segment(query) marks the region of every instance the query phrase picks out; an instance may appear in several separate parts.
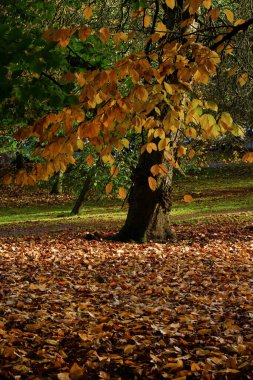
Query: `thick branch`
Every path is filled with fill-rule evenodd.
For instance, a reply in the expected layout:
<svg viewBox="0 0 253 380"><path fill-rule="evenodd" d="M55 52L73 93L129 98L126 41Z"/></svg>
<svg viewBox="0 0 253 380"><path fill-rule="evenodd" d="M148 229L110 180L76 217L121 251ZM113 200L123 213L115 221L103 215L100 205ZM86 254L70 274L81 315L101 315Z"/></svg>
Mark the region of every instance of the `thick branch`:
<svg viewBox="0 0 253 380"><path fill-rule="evenodd" d="M233 37L234 36L241 31L246 31L253 23L253 17L242 24L238 25L237 26L233 28L233 30L225 35L224 36L221 40L213 44L210 48L213 50L217 49L220 45L226 41L230 41Z"/></svg>
<svg viewBox="0 0 253 380"><path fill-rule="evenodd" d="M152 25L150 35L154 33L155 29L155 27L157 19L159 12L159 1L157 0L155 1L156 7L155 12ZM146 45L145 49L145 53L148 57L149 54L149 51L152 41L150 38L148 42Z"/></svg>

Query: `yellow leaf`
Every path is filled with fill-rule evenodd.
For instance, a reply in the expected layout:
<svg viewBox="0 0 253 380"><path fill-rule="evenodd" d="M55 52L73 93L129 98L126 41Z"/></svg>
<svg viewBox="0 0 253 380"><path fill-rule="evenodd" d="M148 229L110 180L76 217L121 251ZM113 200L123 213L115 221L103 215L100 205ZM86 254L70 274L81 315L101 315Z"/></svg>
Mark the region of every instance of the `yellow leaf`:
<svg viewBox="0 0 253 380"><path fill-rule="evenodd" d="M187 203L191 203L193 200L192 196L188 194L184 195L184 202Z"/></svg>
<svg viewBox="0 0 253 380"><path fill-rule="evenodd" d="M173 9L175 6L175 0L166 0L166 5L171 9Z"/></svg>
<svg viewBox="0 0 253 380"><path fill-rule="evenodd" d="M243 73L243 75L242 73L238 79L238 83L239 81L240 86L244 86L248 80L248 73Z"/></svg>
<svg viewBox="0 0 253 380"><path fill-rule="evenodd" d="M123 200L126 198L127 194L127 192L124 188L120 187L118 192L119 194L119 198Z"/></svg>
<svg viewBox="0 0 253 380"><path fill-rule="evenodd" d="M231 44L227 44L224 49L225 54L232 54L234 50L234 46L230 43Z"/></svg>
<svg viewBox="0 0 253 380"><path fill-rule="evenodd" d="M214 115L209 114L205 114L200 117L200 124L202 128L203 129L205 130L209 128L213 125L216 124L216 121L214 117L212 116Z"/></svg>
<svg viewBox="0 0 253 380"><path fill-rule="evenodd" d="M110 173L112 177L114 177L118 175L119 171L119 169L115 166L113 164L110 170Z"/></svg>
<svg viewBox="0 0 253 380"><path fill-rule="evenodd" d="M151 17L149 15L145 15L143 22L144 27L147 28L151 25L152 21Z"/></svg>
<svg viewBox="0 0 253 380"><path fill-rule="evenodd" d="M192 159L195 155L196 154L195 150L191 149L188 153L189 158Z"/></svg>
<svg viewBox="0 0 253 380"><path fill-rule="evenodd" d="M157 25L156 29L157 33L159 33L160 36L162 36L166 35L167 31L167 29L166 25L162 22L158 22Z"/></svg>
<svg viewBox="0 0 253 380"><path fill-rule="evenodd" d="M224 12L226 16L228 21L233 24L234 20L234 14L231 10L227 9L224 9Z"/></svg>
<svg viewBox="0 0 253 380"><path fill-rule="evenodd" d="M173 94L173 90L171 85L166 82L164 82L164 87L167 93L171 95Z"/></svg>
<svg viewBox="0 0 253 380"><path fill-rule="evenodd" d="M144 102L146 102L148 98L148 93L147 89L143 86L140 86L136 89L135 94L137 97L139 99Z"/></svg>
<svg viewBox="0 0 253 380"><path fill-rule="evenodd" d="M154 138L159 137L160 139L164 139L165 137L165 132L163 128L157 128L154 133Z"/></svg>
<svg viewBox="0 0 253 380"><path fill-rule="evenodd" d="M129 344L125 346L124 349L124 353L129 354L131 354L134 350L136 346L134 345Z"/></svg>
<svg viewBox="0 0 253 380"><path fill-rule="evenodd" d="M253 152L248 152L242 157L242 161L244 162L253 163Z"/></svg>
<svg viewBox="0 0 253 380"><path fill-rule="evenodd" d="M114 183L110 182L106 185L106 195L110 194L112 190L113 186L113 184Z"/></svg>
<svg viewBox="0 0 253 380"><path fill-rule="evenodd" d="M76 363L74 363L70 369L70 376L71 380L78 380L82 378L83 378L84 373L84 369L81 367Z"/></svg>
<svg viewBox="0 0 253 380"><path fill-rule="evenodd" d="M110 36L110 33L108 28L103 27L103 29L102 27L99 31L99 34L103 42L105 43L109 40Z"/></svg>
<svg viewBox="0 0 253 380"><path fill-rule="evenodd" d="M181 145L181 146L178 147L177 152L177 156L180 157L186 154L187 148Z"/></svg>
<svg viewBox="0 0 253 380"><path fill-rule="evenodd" d="M94 162L94 159L92 155L90 154L89 154L86 159L86 164L87 162L88 166L92 166Z"/></svg>
<svg viewBox="0 0 253 380"><path fill-rule="evenodd" d="M186 137L191 137L195 139L197 135L196 129L192 127L190 127L186 129L185 132Z"/></svg>
<svg viewBox="0 0 253 380"><path fill-rule="evenodd" d="M148 153L150 153L154 150L155 151L157 151L157 147L155 143L149 142L151 143L147 143L146 145L146 149Z"/></svg>
<svg viewBox="0 0 253 380"><path fill-rule="evenodd" d="M191 371L193 372L201 370L201 367L197 364L199 363L193 363L195 362L191 363Z"/></svg>
<svg viewBox="0 0 253 380"><path fill-rule="evenodd" d="M233 120L230 114L226 112L223 112L221 115L221 116L218 123L220 127L222 127L226 129L226 130L231 129L233 124Z"/></svg>
<svg viewBox="0 0 253 380"><path fill-rule="evenodd" d="M92 8L88 6L88 8L87 6L84 10L84 18L87 20L91 18L93 13Z"/></svg>
<svg viewBox="0 0 253 380"><path fill-rule="evenodd" d="M198 83L208 84L209 80L209 76L208 72L200 67L195 71L195 72L193 77L195 82Z"/></svg>
<svg viewBox="0 0 253 380"><path fill-rule="evenodd" d="M79 139L78 138L76 145L77 143L77 148L81 150L83 149L84 145L83 141Z"/></svg>
<svg viewBox="0 0 253 380"><path fill-rule="evenodd" d="M218 106L215 102L211 101L206 101L204 104L206 108L210 109L216 112L218 111Z"/></svg>
<svg viewBox="0 0 253 380"><path fill-rule="evenodd" d="M234 25L235 27L244 23L246 21L243 19L239 19L235 21Z"/></svg>
<svg viewBox="0 0 253 380"><path fill-rule="evenodd" d="M121 140L121 141L123 145L126 149L129 149L130 143L128 139L124 138L122 139Z"/></svg>
<svg viewBox="0 0 253 380"><path fill-rule="evenodd" d="M203 1L203 5L206 9L210 9L212 5L212 0L205 0Z"/></svg>
<svg viewBox="0 0 253 380"><path fill-rule="evenodd" d="M165 138L163 139L161 139L158 144L158 150L160 151L165 150L165 149L167 145L167 139Z"/></svg>
<svg viewBox="0 0 253 380"><path fill-rule="evenodd" d="M153 177L149 176L148 178L148 182L149 186L152 191L155 191L157 186L157 182Z"/></svg>

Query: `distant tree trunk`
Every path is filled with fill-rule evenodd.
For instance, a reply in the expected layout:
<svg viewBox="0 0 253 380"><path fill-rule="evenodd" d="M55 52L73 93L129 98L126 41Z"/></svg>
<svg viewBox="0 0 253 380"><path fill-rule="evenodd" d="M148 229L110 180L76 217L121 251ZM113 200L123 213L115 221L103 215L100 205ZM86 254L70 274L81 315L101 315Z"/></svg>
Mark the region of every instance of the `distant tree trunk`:
<svg viewBox="0 0 253 380"><path fill-rule="evenodd" d="M22 154L21 153L17 153L15 161L17 171L18 170L19 170L23 169L25 165L24 162L24 158Z"/></svg>
<svg viewBox="0 0 253 380"><path fill-rule="evenodd" d="M50 194L53 195L61 195L63 191L63 178L64 174L63 171L60 170L60 171L56 173L55 180L55 181L52 187Z"/></svg>
<svg viewBox="0 0 253 380"><path fill-rule="evenodd" d="M70 214L71 215L75 215L79 214L80 210L81 207L87 194L91 187L93 178L95 171L95 169L93 169L87 176L84 182L83 186L79 195L74 205Z"/></svg>
<svg viewBox="0 0 253 380"><path fill-rule="evenodd" d="M133 183L128 200L129 206L128 214L125 224L118 234L117 238L124 241L134 240L134 241L144 243L150 241L164 242L174 237L170 220L171 199L172 181L173 170L170 166L167 176L159 177L157 181L158 185L156 190L152 191L149 187L148 180L151 166L158 163L160 152L154 152L150 154L146 152L141 155L138 165L133 174Z"/></svg>

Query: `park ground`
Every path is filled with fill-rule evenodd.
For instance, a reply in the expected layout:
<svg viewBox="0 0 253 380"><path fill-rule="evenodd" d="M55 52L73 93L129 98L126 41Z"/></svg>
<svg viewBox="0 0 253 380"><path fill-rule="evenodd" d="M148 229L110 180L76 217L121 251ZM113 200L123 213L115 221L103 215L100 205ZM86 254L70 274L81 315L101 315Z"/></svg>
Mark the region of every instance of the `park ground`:
<svg viewBox="0 0 253 380"><path fill-rule="evenodd" d="M123 243L109 239L123 225L127 207L114 200L88 201L84 206L80 215L76 217L68 217L73 201L72 195L51 197L45 189L22 190L13 188L1 188L0 193L0 379L35 380L57 379L62 380L95 379L175 379L180 380L211 379L253 379L253 165L236 165L189 172L186 177L180 176L175 180L174 201L172 212L173 227L177 235L176 240L167 244L151 243L147 244ZM191 194L194 202L186 204L183 200L184 194Z"/></svg>

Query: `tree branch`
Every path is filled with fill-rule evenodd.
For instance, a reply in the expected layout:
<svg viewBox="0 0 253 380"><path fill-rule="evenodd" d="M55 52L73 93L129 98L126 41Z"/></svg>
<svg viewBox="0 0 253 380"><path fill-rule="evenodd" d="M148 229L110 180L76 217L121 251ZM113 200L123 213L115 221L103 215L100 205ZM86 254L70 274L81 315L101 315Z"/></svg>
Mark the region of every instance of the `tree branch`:
<svg viewBox="0 0 253 380"><path fill-rule="evenodd" d="M226 41L230 41L233 37L234 36L241 31L246 31L253 23L253 17L242 24L238 25L237 26L233 28L233 30L225 35L224 36L221 40L211 45L210 49L214 50L218 48L222 43Z"/></svg>

